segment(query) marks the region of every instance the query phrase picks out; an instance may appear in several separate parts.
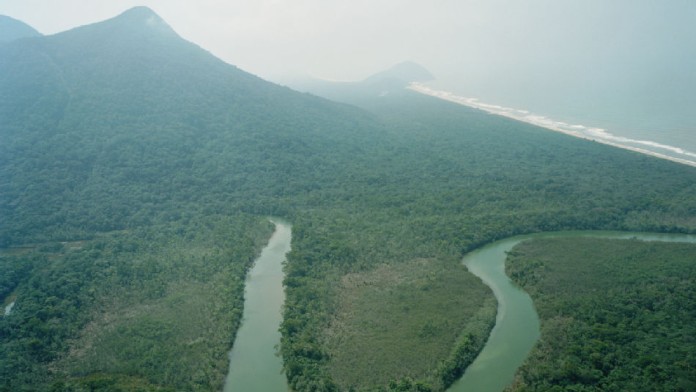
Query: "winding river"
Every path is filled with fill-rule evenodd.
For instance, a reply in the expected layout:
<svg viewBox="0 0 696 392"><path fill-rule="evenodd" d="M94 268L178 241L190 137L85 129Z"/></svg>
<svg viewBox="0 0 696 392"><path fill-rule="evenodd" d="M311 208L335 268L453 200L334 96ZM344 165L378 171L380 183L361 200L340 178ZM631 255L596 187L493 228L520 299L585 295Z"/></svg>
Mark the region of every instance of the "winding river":
<svg viewBox="0 0 696 392"><path fill-rule="evenodd" d="M474 391L479 392L499 392L512 382L517 369L525 359L539 337L539 320L530 296L514 285L505 273L506 253L523 240L539 238L586 237L696 243L696 235L587 231L542 233L512 237L495 242L466 255L463 260L468 269L492 289L498 302L498 310L496 323L483 350L458 381L447 391L452 392ZM243 321L230 354L229 372L225 382L224 392L247 391L288 391L288 385L282 370L282 360L275 352L280 340L279 326L282 319L281 309L284 301L282 262L290 249L291 237L291 225L278 220L272 220L277 228L247 276Z"/></svg>
<svg viewBox="0 0 696 392"><path fill-rule="evenodd" d="M519 243L527 239L542 238L577 237L589 237L619 239L638 239L646 241L659 241L696 243L696 236L691 235L617 232L585 231L581 232L563 232L541 233L508 238L493 243L466 255L463 260L468 269L492 289L498 301L498 311L496 323L484 348L477 358L467 369L465 373L448 391L453 392L475 391L480 392L500 392L512 382L516 371L529 353L539 336L539 321L530 296L514 285L505 273L505 265L506 253Z"/></svg>
<svg viewBox="0 0 696 392"><path fill-rule="evenodd" d="M251 392L288 391L288 386L285 376L282 372L282 359L276 355L276 346L280 344L280 335L279 328L282 318L281 310L285 297L282 282L283 278L282 263L290 249L291 237L291 225L278 220L271 220L275 225L275 231L248 274L246 284L244 310L242 324L237 334L233 348L229 354L230 360L229 371L225 381L224 392Z"/></svg>

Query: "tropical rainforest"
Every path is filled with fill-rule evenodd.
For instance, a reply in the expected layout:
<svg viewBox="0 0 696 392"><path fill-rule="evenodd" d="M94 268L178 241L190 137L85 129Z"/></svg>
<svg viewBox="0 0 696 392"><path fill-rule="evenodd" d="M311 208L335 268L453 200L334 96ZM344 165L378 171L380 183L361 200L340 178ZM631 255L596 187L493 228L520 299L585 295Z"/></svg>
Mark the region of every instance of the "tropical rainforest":
<svg viewBox="0 0 696 392"><path fill-rule="evenodd" d="M694 308L696 269L696 244L646 242L635 240L617 240L577 238L536 240L519 244L508 256L507 273L532 296L541 320L541 339L522 368L511 391L693 391L696 387L696 354L694 350L696 331L696 314Z"/></svg>
<svg viewBox="0 0 696 392"><path fill-rule="evenodd" d="M376 390L438 391L453 383L480 350L495 320L494 294L459 263L463 254L488 242L515 234L554 230L599 229L696 233L696 169L565 135L418 94L403 88L410 81L388 73L352 89L342 103L272 84L225 63L179 36L150 9L138 7L106 21L49 36L25 36L0 45L0 301L15 303L10 314L0 318L0 390L108 391L219 391L227 370L227 356L241 319L245 274L274 228L266 218L277 215L293 223L293 242L284 271L286 296L279 349L290 387L297 391Z"/></svg>

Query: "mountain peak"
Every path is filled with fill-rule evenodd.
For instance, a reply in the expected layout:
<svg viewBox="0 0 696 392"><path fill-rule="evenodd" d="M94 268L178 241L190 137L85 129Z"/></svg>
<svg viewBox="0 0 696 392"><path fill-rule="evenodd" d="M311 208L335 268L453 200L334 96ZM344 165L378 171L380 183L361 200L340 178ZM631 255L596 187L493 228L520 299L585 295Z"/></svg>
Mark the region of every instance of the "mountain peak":
<svg viewBox="0 0 696 392"><path fill-rule="evenodd" d="M129 9L123 12L115 18L134 18L147 19L152 17L156 18L161 19L157 13L150 8L146 6L137 6Z"/></svg>
<svg viewBox="0 0 696 392"><path fill-rule="evenodd" d="M138 6L129 9L109 21L111 22L127 26L129 28L145 28L162 33L174 33L171 27L154 11L148 7L144 6Z"/></svg>
<svg viewBox="0 0 696 392"><path fill-rule="evenodd" d="M433 80L436 78L424 67L412 61L406 61L397 64L386 70L373 75L364 80L369 83L388 81L395 81L407 84L413 82L423 82Z"/></svg>

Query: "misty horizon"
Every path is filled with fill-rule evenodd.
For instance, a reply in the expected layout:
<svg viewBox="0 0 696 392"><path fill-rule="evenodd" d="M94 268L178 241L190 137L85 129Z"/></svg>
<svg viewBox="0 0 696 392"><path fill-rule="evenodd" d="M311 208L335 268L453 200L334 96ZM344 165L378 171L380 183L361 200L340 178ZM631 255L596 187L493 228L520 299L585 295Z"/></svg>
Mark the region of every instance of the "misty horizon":
<svg viewBox="0 0 696 392"><path fill-rule="evenodd" d="M663 3L618 1L612 2L593 1L573 4L536 0L522 4L504 0L455 2L449 1L434 5L394 1L374 3L303 2L299 4L279 1L243 2L229 4L207 1L190 4L157 0L97 4L83 0L70 0L58 4L43 0L21 1L9 0L0 5L0 13L23 21L44 34L52 34L111 18L134 6L147 6L159 15L183 38L195 43L228 63L273 82L290 85L298 78L310 77L329 81L359 81L404 61L414 61L436 76L430 87L493 104L528 111L563 122L604 129L623 138L653 141L694 152L696 118L690 113L696 98L691 92L696 88L696 49L689 39L695 33L696 3L685 1Z"/></svg>

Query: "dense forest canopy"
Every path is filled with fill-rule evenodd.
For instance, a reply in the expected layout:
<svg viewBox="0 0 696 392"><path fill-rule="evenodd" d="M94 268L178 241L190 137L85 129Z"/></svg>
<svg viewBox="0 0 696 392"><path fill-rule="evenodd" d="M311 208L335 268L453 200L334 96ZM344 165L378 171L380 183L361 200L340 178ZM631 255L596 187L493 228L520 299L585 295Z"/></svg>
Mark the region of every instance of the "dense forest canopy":
<svg viewBox="0 0 696 392"><path fill-rule="evenodd" d="M0 242L1 296L18 298L12 316L0 318L0 388L7 390L57 389L219 390L225 371L225 351L231 346L241 313L244 274L272 229L264 217L281 216L293 223L293 250L288 256L281 350L290 384L294 390L336 390L347 385L363 391L379 388L443 389L465 368L482 344L493 321L491 292L458 264L462 253L493 240L519 233L567 229L598 229L696 232L696 169L570 137L403 90L403 81L376 81L352 90L343 104L268 83L220 60L180 37L147 8L135 8L113 19L46 37L24 38L0 45ZM469 302L436 344L453 348L390 379L388 371L376 364L370 377L336 373L331 359L342 357L345 346L326 339L337 319L349 326L360 318L341 311L341 297L370 293L350 291L350 275L372 280L391 267L402 274L403 296L423 285L411 277L416 268L432 268L431 274L450 273ZM396 315L416 328L415 350L427 350L433 342L428 328L404 312ZM431 302L447 292L433 285ZM393 307L397 292L377 306ZM197 317L175 317L194 311Z"/></svg>
<svg viewBox="0 0 696 392"><path fill-rule="evenodd" d="M696 334L696 315L693 311L696 289L693 284L696 277L696 244L662 243L633 240L616 240L578 238L570 239L536 240L518 245L509 255L507 269L512 279L531 294L542 323L540 341L522 368L512 391L563 390L588 391L692 391L696 386L696 344L693 338Z"/></svg>

